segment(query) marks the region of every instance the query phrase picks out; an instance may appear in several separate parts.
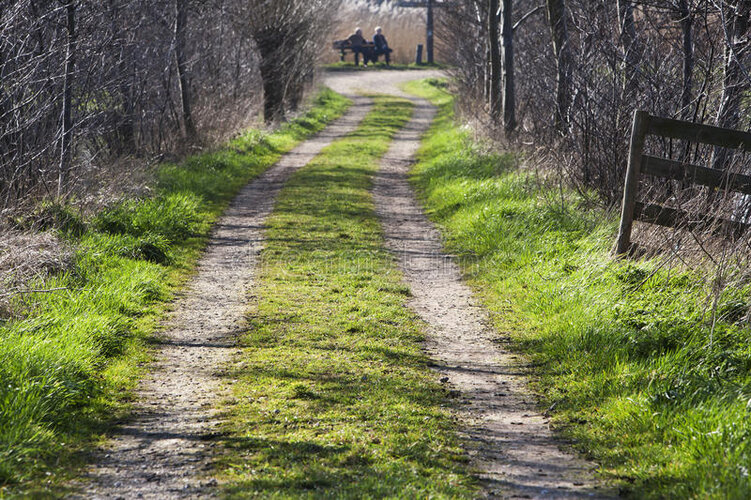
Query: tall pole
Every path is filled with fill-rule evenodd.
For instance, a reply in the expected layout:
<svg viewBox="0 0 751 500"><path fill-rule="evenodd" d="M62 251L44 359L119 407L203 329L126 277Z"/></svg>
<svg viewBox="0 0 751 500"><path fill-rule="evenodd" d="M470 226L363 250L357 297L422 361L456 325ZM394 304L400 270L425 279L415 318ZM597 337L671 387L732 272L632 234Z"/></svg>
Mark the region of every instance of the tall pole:
<svg viewBox="0 0 751 500"><path fill-rule="evenodd" d="M433 5L434 0L427 0L427 20L426 39L427 61L428 64L434 64L433 36L434 28Z"/></svg>

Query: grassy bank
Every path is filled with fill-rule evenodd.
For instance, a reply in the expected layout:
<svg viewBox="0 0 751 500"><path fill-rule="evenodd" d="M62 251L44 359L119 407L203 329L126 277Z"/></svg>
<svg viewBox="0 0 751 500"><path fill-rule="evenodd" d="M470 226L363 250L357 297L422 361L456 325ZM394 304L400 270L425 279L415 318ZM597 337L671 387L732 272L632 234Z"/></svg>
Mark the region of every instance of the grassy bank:
<svg viewBox="0 0 751 500"><path fill-rule="evenodd" d="M746 313L749 302L749 289L728 289L720 296L717 322L712 330L707 300L712 291L699 277L689 272L661 267L655 260L613 261L609 255L616 228L615 215L582 203L573 193L565 193L564 204L554 191L541 187L531 173L517 167L517 159L511 154L487 154L471 143L469 135L453 124L452 99L438 82L411 84L409 90L439 103L441 112L423 147L412 177L433 220L443 229L451 252L459 255L466 276L492 312L498 330L511 332L517 349L531 357L543 406L553 408L554 424L565 435L575 439L578 448L601 463L603 476L619 485L622 492L640 498L748 498L751 494L751 376L751 351Z"/></svg>
<svg viewBox="0 0 751 500"><path fill-rule="evenodd" d="M211 225L241 187L276 161L283 153L345 111L347 100L327 90L317 97L310 112L273 133L250 131L218 151L193 157L178 165L162 165L157 169L153 198L123 201L87 219L71 208L52 203L41 206L38 211L18 223L59 232L76 252L71 270L28 285L30 289L50 291L46 293L19 293L13 297L12 310L22 313L0 321L0 497L61 492L60 488L107 425L125 413L127 391L132 388L148 355L148 342L169 299L190 272L206 240Z"/></svg>
<svg viewBox="0 0 751 500"><path fill-rule="evenodd" d="M447 407L446 392L436 381L420 348L421 328L415 316L404 306L409 294L385 245L369 191L379 158L386 152L391 137L411 116L410 102L394 98L378 98L374 109L354 133L332 145L288 182L268 223L267 246L263 253L248 333L243 337L244 352L230 375L235 382L235 399L226 444L229 451L219 464L229 497L321 498L472 498L474 492L454 431L455 424Z"/></svg>

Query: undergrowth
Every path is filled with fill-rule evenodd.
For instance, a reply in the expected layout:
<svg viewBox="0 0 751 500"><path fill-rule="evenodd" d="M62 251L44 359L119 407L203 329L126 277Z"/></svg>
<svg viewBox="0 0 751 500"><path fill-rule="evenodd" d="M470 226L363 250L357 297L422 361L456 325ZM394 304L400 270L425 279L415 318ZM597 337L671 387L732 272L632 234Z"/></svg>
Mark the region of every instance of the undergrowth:
<svg viewBox="0 0 751 500"><path fill-rule="evenodd" d="M447 393L435 379L421 350L421 324L405 305L409 293L384 242L371 197L372 178L393 134L407 121L413 109L407 100L377 97L375 107L356 131L331 146L288 181L268 222L267 245L262 254L259 283L248 332L243 337L244 352L229 375L235 382L233 407L225 443L228 450L219 465L230 498L472 498L476 495L455 432L456 424L447 406Z"/></svg>
<svg viewBox="0 0 751 500"><path fill-rule="evenodd" d="M31 289L45 292L15 294L13 310L24 311L22 317L0 318L0 496L61 494L64 483L110 422L124 414L127 391L132 388L142 364L148 359L148 346L166 302L188 275L205 242L210 227L237 191L245 184L272 164L280 155L342 113L349 103L342 97L327 90L318 95L310 112L272 133L250 131L217 151L192 157L183 163L159 166L152 198L121 201L93 216L85 218L68 206L47 202L16 224L25 227L58 232L77 250L72 269L26 285Z"/></svg>
<svg viewBox="0 0 751 500"><path fill-rule="evenodd" d="M488 154L473 144L467 132L453 124L452 97L434 80L410 85L409 90L429 98L440 106L440 115L423 146L412 177L433 220L443 229L450 251L458 255L465 274L492 313L497 329L512 333L516 349L528 355L536 373L536 386L544 408L551 408L557 430L575 440L577 448L601 464L601 476L619 486L622 493L638 498L747 498L751 496L751 375L751 346L746 315L749 304L749 287L724 290L719 301L718 320L713 329L707 304L713 290L697 273L662 265L658 260L613 260L609 253L616 234L616 214L592 207L572 193L559 194L538 182L531 172L518 167L518 158L511 154Z"/></svg>

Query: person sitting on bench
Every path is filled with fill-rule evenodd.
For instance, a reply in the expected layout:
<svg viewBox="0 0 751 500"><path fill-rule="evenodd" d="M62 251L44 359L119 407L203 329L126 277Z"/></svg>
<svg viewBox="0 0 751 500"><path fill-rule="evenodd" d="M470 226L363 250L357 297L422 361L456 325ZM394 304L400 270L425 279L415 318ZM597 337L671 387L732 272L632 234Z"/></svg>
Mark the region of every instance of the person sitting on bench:
<svg viewBox="0 0 751 500"><path fill-rule="evenodd" d="M388 47L387 41L385 37L382 33L382 28L378 26L375 30L375 34L373 38L373 42L375 47L374 52L376 58L381 55L385 55L385 61L387 66L390 65L390 54L393 50Z"/></svg>
<svg viewBox="0 0 751 500"><path fill-rule="evenodd" d="M352 51L354 55L355 61L355 66L359 66L359 57L361 53L363 56L363 63L367 68L368 61L368 53L365 47L365 40L362 35L362 31L359 27L355 29L355 31L347 40L348 44Z"/></svg>

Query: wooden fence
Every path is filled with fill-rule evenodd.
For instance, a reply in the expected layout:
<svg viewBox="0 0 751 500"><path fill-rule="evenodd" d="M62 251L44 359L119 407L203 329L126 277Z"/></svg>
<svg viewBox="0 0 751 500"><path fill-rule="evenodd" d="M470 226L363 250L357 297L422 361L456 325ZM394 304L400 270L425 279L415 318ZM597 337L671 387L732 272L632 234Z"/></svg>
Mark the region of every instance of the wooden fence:
<svg viewBox="0 0 751 500"><path fill-rule="evenodd" d="M640 175L648 175L751 195L751 176L676 161L643 154L646 135L652 135L751 152L751 133L653 116L643 111L636 111L634 117L624 192L619 232L614 251L616 255L626 254L631 248L631 233L634 220L675 228L679 227L694 230L712 228L738 236L751 226L741 222L700 214L694 214L652 203L643 203L637 200Z"/></svg>

